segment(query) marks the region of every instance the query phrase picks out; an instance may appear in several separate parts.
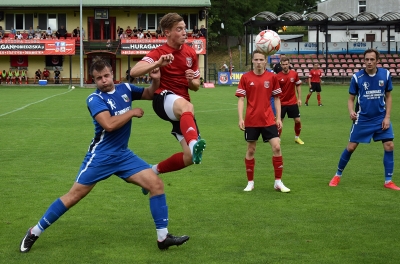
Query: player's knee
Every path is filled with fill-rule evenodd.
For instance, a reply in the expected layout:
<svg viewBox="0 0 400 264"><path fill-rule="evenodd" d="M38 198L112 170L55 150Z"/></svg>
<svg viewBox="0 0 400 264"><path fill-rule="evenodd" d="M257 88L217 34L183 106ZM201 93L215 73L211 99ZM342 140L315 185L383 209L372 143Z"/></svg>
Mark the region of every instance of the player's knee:
<svg viewBox="0 0 400 264"><path fill-rule="evenodd" d="M387 151L393 151L394 149L394 145L393 141L387 141L383 143L384 150Z"/></svg>
<svg viewBox="0 0 400 264"><path fill-rule="evenodd" d="M249 146L247 149L247 151L246 156L253 157L255 154L256 148L252 146Z"/></svg>

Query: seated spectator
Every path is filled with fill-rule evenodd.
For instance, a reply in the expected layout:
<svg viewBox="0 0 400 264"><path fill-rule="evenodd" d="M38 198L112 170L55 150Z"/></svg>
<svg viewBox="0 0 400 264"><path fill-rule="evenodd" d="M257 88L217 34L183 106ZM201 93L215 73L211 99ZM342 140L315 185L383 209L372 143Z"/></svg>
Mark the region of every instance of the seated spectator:
<svg viewBox="0 0 400 264"><path fill-rule="evenodd" d="M137 37L138 30L135 26L132 31L132 35L135 37Z"/></svg>
<svg viewBox="0 0 400 264"><path fill-rule="evenodd" d="M25 29L21 34L22 35L22 39L28 39L28 34Z"/></svg>
<svg viewBox="0 0 400 264"><path fill-rule="evenodd" d="M125 31L127 38L131 38L132 36L132 29L130 27L129 25Z"/></svg>
<svg viewBox="0 0 400 264"><path fill-rule="evenodd" d="M0 83L1 83L5 82L3 83L7 84L7 74L6 70L4 70L1 72L0 79Z"/></svg>
<svg viewBox="0 0 400 264"><path fill-rule="evenodd" d="M35 33L35 32L32 27L30 27L27 33L29 33L27 34L32 36L33 39L33 37Z"/></svg>
<svg viewBox="0 0 400 264"><path fill-rule="evenodd" d="M148 30L145 36L146 39L152 39L152 35L150 31L151 30Z"/></svg>
<svg viewBox="0 0 400 264"><path fill-rule="evenodd" d="M28 84L28 77L27 72L26 70L22 70L20 71L21 81L24 80L25 80L25 84Z"/></svg>
<svg viewBox="0 0 400 264"><path fill-rule="evenodd" d="M123 39L127 39L127 36L125 32L124 32L119 36L120 40Z"/></svg>
<svg viewBox="0 0 400 264"><path fill-rule="evenodd" d="M58 69L57 67L54 72L54 76L53 81L54 79L54 84L61 84L62 82L62 78L60 74L61 74L59 70Z"/></svg>
<svg viewBox="0 0 400 264"><path fill-rule="evenodd" d="M73 32L72 37L79 37L80 35L80 31L79 26L73 30Z"/></svg>
<svg viewBox="0 0 400 264"><path fill-rule="evenodd" d="M40 69L38 69L35 73L34 85L36 82L36 80L41 80L42 77L42 73Z"/></svg>
<svg viewBox="0 0 400 264"><path fill-rule="evenodd" d="M7 83L12 84L15 82L15 78L14 73L10 68L9 71L7 75Z"/></svg>
<svg viewBox="0 0 400 264"><path fill-rule="evenodd" d="M1 25L0 28L0 34L1 32L3 36L5 36L5 32L3 28L2 27Z"/></svg>
<svg viewBox="0 0 400 264"><path fill-rule="evenodd" d="M141 27L138 28L138 33L143 33L144 31L145 30Z"/></svg>
<svg viewBox="0 0 400 264"><path fill-rule="evenodd" d="M46 34L51 36L53 33L51 29L51 27L48 27L47 31L46 29Z"/></svg>
<svg viewBox="0 0 400 264"><path fill-rule="evenodd" d="M122 29L119 25L117 28L117 37L119 38L122 33L124 32L123 27Z"/></svg>
<svg viewBox="0 0 400 264"><path fill-rule="evenodd" d="M41 34L41 39L47 39L48 35L47 36L46 31L43 31Z"/></svg>
<svg viewBox="0 0 400 264"><path fill-rule="evenodd" d="M42 78L45 80L48 80L50 76L50 73L45 67L44 70L42 74Z"/></svg>
<svg viewBox="0 0 400 264"><path fill-rule="evenodd" d="M160 28L159 26L155 32L155 35L158 40L159 37L163 37L164 35L161 29Z"/></svg>
<svg viewBox="0 0 400 264"><path fill-rule="evenodd" d="M15 37L15 39L22 40L23 38L22 33L21 35L20 31L17 31Z"/></svg>
<svg viewBox="0 0 400 264"><path fill-rule="evenodd" d="M200 30L198 29L196 25L195 25L192 32L192 37L197 38L199 38L199 34Z"/></svg>
<svg viewBox="0 0 400 264"><path fill-rule="evenodd" d="M137 35L138 39L144 39L144 35L143 32L138 31Z"/></svg>
<svg viewBox="0 0 400 264"><path fill-rule="evenodd" d="M19 84L23 83L22 82L21 78L22 79L20 72L21 71L15 70L14 75L15 79L15 83L18 81Z"/></svg>
<svg viewBox="0 0 400 264"><path fill-rule="evenodd" d="M2 32L0 32L0 40L2 40L4 36Z"/></svg>
<svg viewBox="0 0 400 264"><path fill-rule="evenodd" d="M61 25L61 27L57 30L56 35L58 39L61 37L65 38L67 34L67 30L65 29L63 25Z"/></svg>
<svg viewBox="0 0 400 264"><path fill-rule="evenodd" d="M201 25L199 36L200 37L206 37L207 35L207 29L203 26L205 25Z"/></svg>

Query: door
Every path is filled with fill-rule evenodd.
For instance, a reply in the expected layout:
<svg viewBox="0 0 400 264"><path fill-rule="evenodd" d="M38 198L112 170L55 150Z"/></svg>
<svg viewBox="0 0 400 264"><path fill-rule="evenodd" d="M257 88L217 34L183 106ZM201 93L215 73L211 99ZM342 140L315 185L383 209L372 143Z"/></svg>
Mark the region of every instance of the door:
<svg viewBox="0 0 400 264"><path fill-rule="evenodd" d="M90 84L93 83L92 77L89 71L92 62L95 57L100 57L111 65L113 73L114 73L113 76L114 83L117 79L116 76L117 60L115 55L114 54L106 53L91 53L87 55L87 59L85 59L85 63L86 65L85 69L87 69L87 71L85 74L86 83Z"/></svg>
<svg viewBox="0 0 400 264"><path fill-rule="evenodd" d="M114 17L109 17L109 19L94 19L94 17L88 17L88 39L91 40L109 40L107 39L115 40L116 38L115 26L116 18Z"/></svg>
<svg viewBox="0 0 400 264"><path fill-rule="evenodd" d="M366 41L369 42L374 42L375 40L375 34L366 34Z"/></svg>

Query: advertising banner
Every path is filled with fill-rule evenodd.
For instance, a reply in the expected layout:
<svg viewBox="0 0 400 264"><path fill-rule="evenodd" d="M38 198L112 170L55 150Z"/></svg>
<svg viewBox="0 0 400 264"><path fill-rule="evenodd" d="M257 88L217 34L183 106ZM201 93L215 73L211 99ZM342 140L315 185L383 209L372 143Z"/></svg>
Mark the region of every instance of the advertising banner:
<svg viewBox="0 0 400 264"><path fill-rule="evenodd" d="M387 54L388 52L388 42L373 42L372 45L373 48L377 49L380 53ZM396 53L396 44L395 42L391 42L390 45L390 49L391 53Z"/></svg>
<svg viewBox="0 0 400 264"><path fill-rule="evenodd" d="M225 85L235 85L239 84L240 79L245 72L232 72L232 74L229 73L231 72L218 72L218 84Z"/></svg>
<svg viewBox="0 0 400 264"><path fill-rule="evenodd" d="M0 55L75 55L75 40L70 39L60 40L22 40L4 39L0 41Z"/></svg>
<svg viewBox="0 0 400 264"><path fill-rule="evenodd" d="M158 47L162 45L166 42L166 39L121 39L121 54L126 55L132 55L140 54L144 55L153 49ZM187 39L185 43L193 48L196 52L196 54L206 54L206 39Z"/></svg>
<svg viewBox="0 0 400 264"><path fill-rule="evenodd" d="M349 42L348 46L348 50L349 54L358 53L362 53L369 48L371 48L371 44L367 42Z"/></svg>

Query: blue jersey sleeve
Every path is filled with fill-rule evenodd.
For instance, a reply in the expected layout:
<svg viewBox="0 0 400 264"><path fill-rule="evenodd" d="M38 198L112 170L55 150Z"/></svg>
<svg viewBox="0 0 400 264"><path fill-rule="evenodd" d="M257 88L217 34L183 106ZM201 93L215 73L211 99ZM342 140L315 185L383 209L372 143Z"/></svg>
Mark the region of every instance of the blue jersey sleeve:
<svg viewBox="0 0 400 264"><path fill-rule="evenodd" d="M142 87L140 87L130 84L132 99L132 101L136 100L140 100L144 91L144 88Z"/></svg>
<svg viewBox="0 0 400 264"><path fill-rule="evenodd" d="M392 91L393 88L392 83L392 79L389 71L387 71L387 85L385 91L385 92L389 92Z"/></svg>
<svg viewBox="0 0 400 264"><path fill-rule="evenodd" d="M99 113L105 111L109 111L109 110L106 104L100 96L96 94L91 94L87 99L87 106L92 117L94 117Z"/></svg>
<svg viewBox="0 0 400 264"><path fill-rule="evenodd" d="M358 88L357 75L355 74L354 73L351 79L349 90L349 94L353 95L357 95L358 93Z"/></svg>

